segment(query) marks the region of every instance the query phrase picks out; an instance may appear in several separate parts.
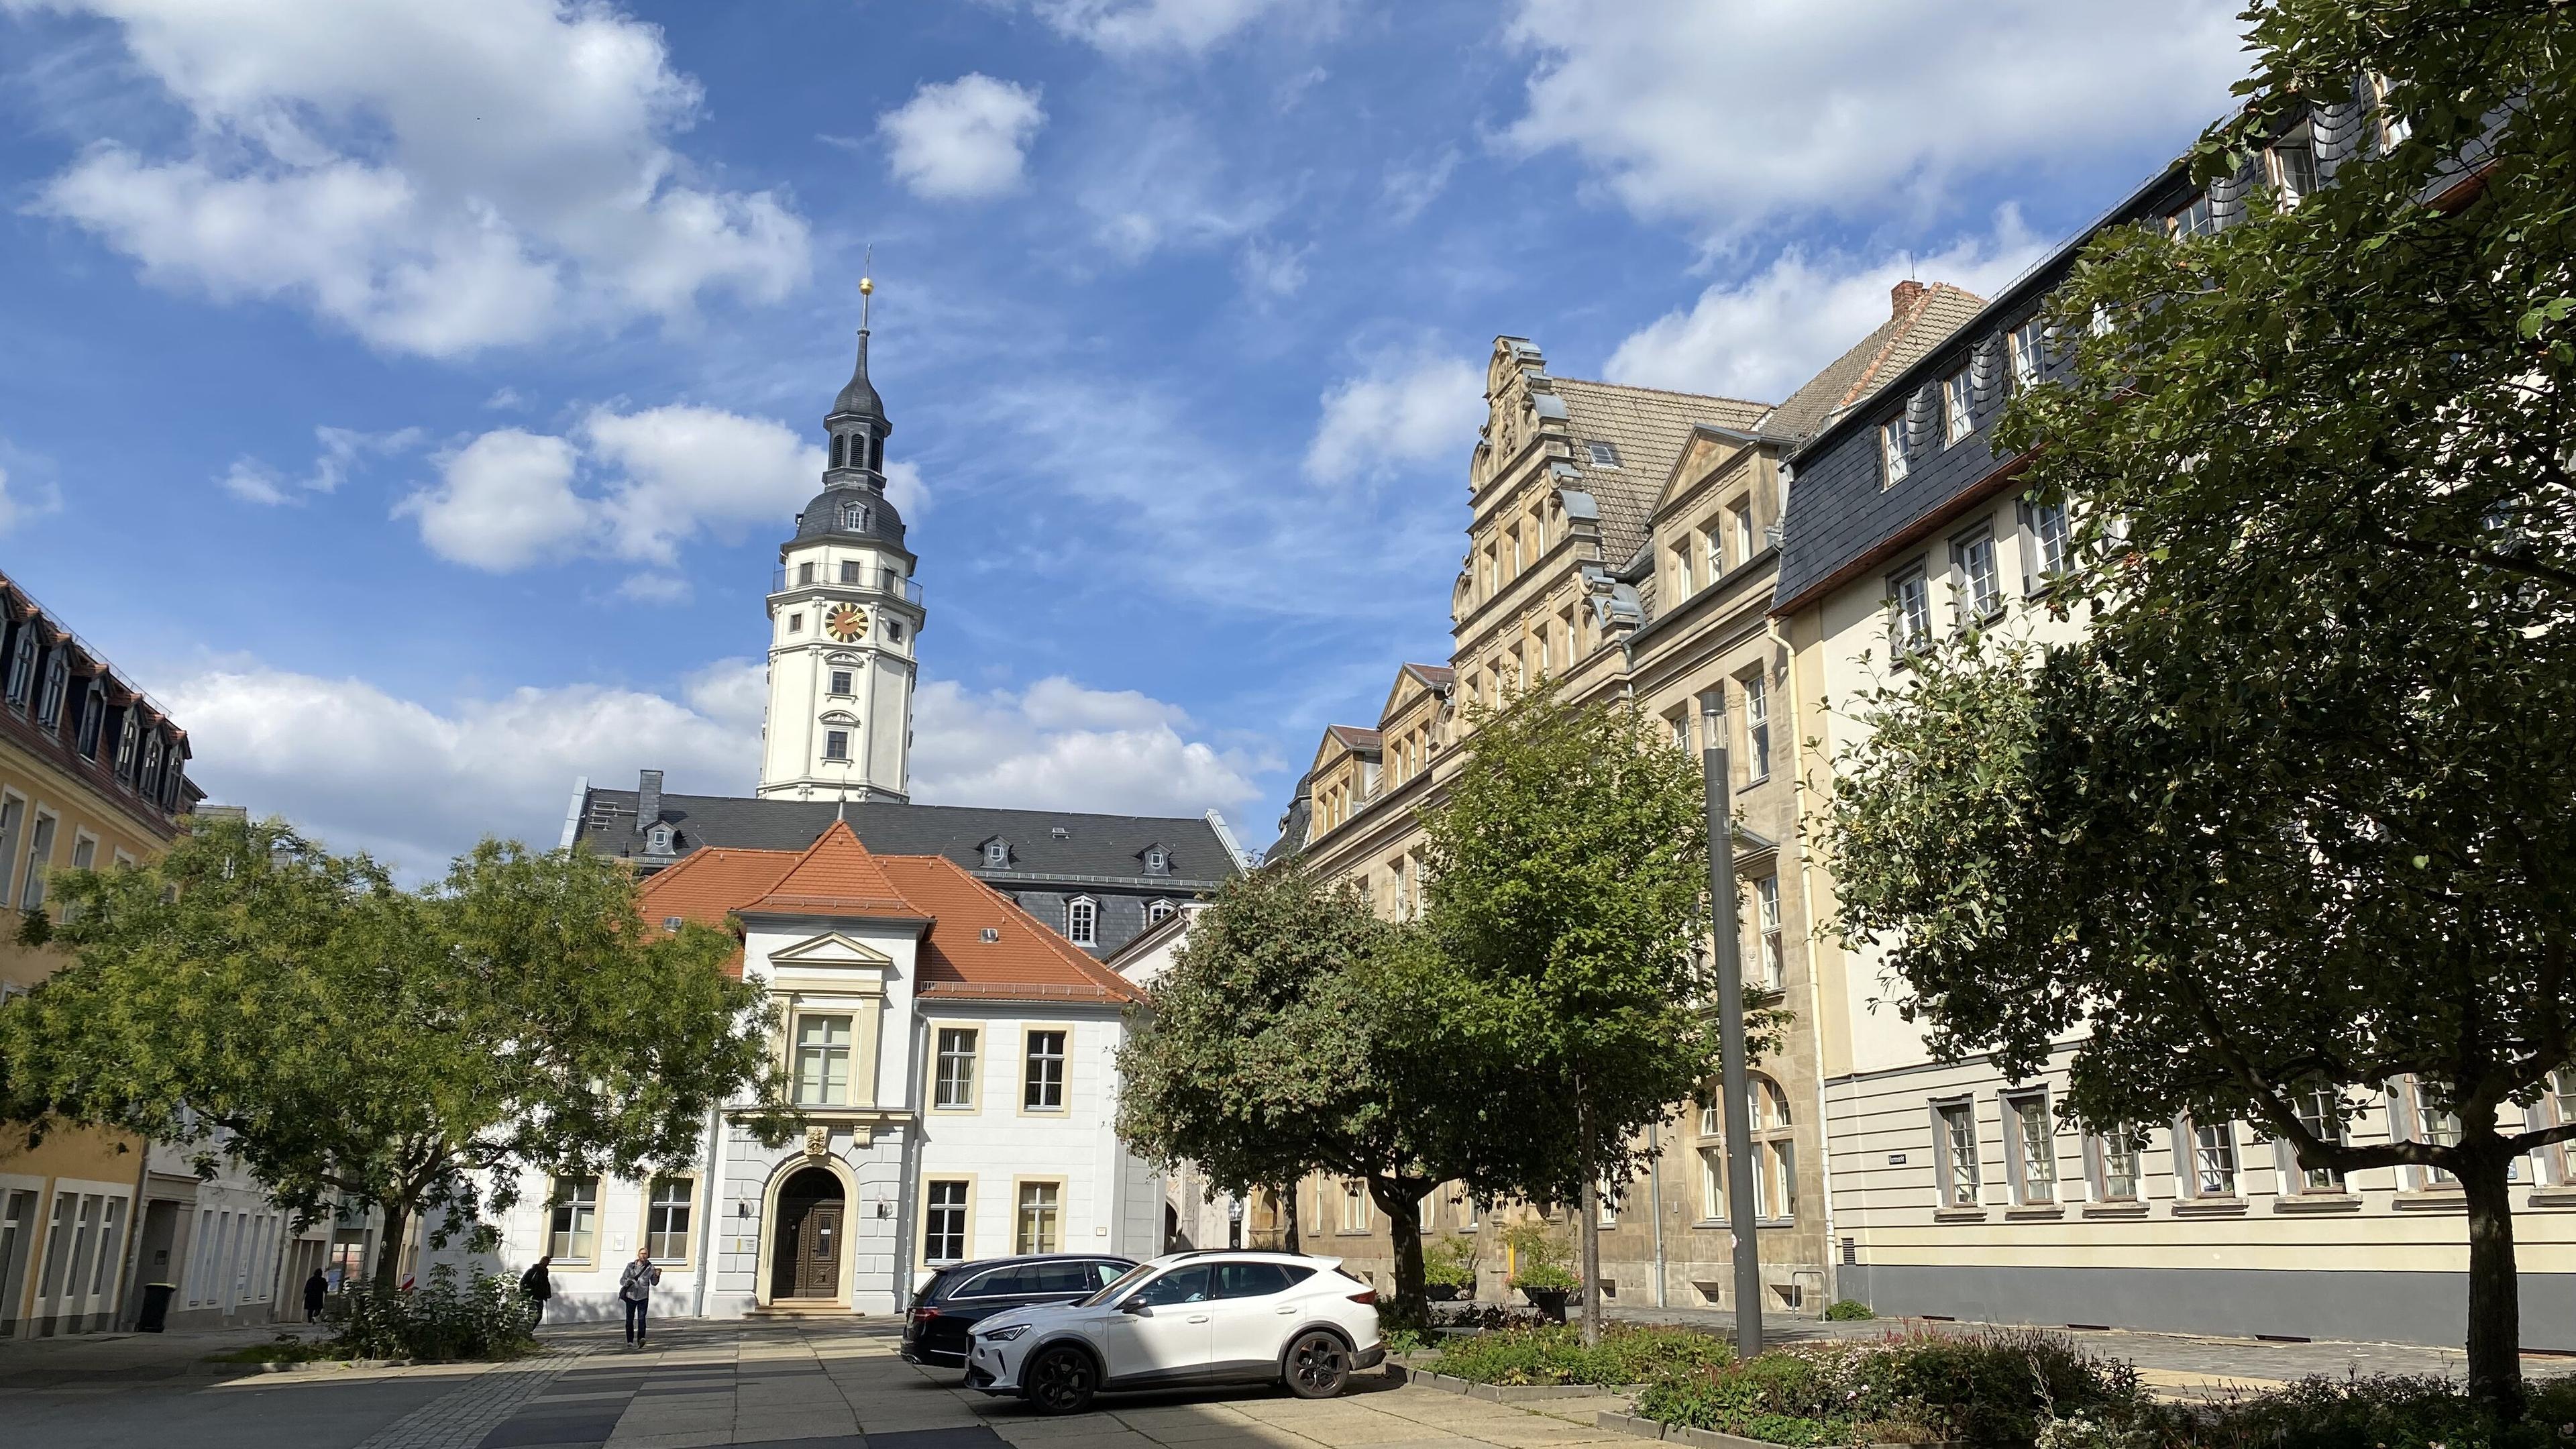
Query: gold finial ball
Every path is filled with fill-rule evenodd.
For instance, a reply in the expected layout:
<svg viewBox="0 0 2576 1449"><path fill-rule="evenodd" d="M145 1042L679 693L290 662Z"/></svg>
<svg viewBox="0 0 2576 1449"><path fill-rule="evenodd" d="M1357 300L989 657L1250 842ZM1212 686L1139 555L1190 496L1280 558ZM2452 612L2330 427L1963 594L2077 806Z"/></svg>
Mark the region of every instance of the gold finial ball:
<svg viewBox="0 0 2576 1449"><path fill-rule="evenodd" d="M859 284L859 289L863 295L873 294L873 283L870 279L863 277Z"/></svg>

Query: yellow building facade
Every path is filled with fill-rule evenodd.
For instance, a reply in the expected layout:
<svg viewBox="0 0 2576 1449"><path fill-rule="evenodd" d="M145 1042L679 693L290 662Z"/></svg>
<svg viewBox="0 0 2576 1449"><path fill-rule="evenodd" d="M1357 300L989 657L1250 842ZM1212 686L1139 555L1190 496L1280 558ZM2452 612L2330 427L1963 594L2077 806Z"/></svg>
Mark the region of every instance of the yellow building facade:
<svg viewBox="0 0 2576 1449"><path fill-rule="evenodd" d="M33 987L63 962L58 949L20 944L27 919L48 912L49 879L57 870L138 864L158 857L177 831L179 818L202 794L186 779L187 735L151 701L15 584L0 576L0 830L0 1000ZM149 1155L140 1140L90 1129L52 1130L31 1146L24 1126L0 1123L0 1335L86 1332L113 1325L124 1305Z"/></svg>

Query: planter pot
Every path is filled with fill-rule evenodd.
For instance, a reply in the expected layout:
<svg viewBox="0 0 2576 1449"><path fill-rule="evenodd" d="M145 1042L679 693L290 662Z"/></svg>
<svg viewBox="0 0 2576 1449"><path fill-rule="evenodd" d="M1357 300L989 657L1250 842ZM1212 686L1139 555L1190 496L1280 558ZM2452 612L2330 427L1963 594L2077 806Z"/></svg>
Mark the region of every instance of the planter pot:
<svg viewBox="0 0 2576 1449"><path fill-rule="evenodd" d="M1566 1310L1571 1290L1552 1288L1537 1288L1524 1286L1520 1290L1529 1302L1556 1323L1563 1324L1566 1320Z"/></svg>
<svg viewBox="0 0 2576 1449"><path fill-rule="evenodd" d="M1460 1285L1434 1283L1425 1285L1425 1297L1429 1302L1449 1302L1457 1300L1461 1292Z"/></svg>

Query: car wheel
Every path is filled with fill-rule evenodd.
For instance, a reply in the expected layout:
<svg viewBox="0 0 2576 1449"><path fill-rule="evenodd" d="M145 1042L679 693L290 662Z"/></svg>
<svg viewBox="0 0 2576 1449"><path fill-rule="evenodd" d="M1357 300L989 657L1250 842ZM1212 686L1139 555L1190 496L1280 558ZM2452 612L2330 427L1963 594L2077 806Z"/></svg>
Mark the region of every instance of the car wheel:
<svg viewBox="0 0 2576 1449"><path fill-rule="evenodd" d="M1348 1346L1334 1333L1317 1330L1299 1336L1291 1345L1286 1358L1285 1383L1292 1394L1305 1399L1334 1398L1345 1390L1350 1376L1352 1359Z"/></svg>
<svg viewBox="0 0 2576 1449"><path fill-rule="evenodd" d="M1044 1350L1022 1370L1026 1396L1042 1415L1061 1415L1079 1412L1088 1407L1097 1388L1097 1375L1089 1357L1077 1348L1061 1346Z"/></svg>

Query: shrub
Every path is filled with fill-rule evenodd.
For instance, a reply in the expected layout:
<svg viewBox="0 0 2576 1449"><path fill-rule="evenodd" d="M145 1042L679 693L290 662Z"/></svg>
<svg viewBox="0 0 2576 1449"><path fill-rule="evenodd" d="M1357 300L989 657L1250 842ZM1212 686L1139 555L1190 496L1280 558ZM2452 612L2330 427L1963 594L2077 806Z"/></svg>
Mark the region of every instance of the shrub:
<svg viewBox="0 0 2576 1449"><path fill-rule="evenodd" d="M1564 1246L1545 1221L1533 1219L1515 1223L1504 1231L1502 1238L1512 1251L1513 1269L1509 1284L1514 1288L1570 1291L1580 1286L1580 1280L1566 1263Z"/></svg>
<svg viewBox="0 0 2576 1449"><path fill-rule="evenodd" d="M1472 1329L1495 1330L1544 1326L1552 1321L1522 1305L1465 1303L1432 1305L1431 1317L1435 1325Z"/></svg>
<svg viewBox="0 0 2576 1449"><path fill-rule="evenodd" d="M1431 1370L1475 1382L1502 1385L1588 1385L1623 1386L1705 1369L1723 1360L1729 1351L1724 1341L1686 1329L1613 1326L1605 1331L1599 1344L1586 1348L1576 1328L1547 1325L1497 1331L1447 1342Z"/></svg>
<svg viewBox="0 0 2576 1449"><path fill-rule="evenodd" d="M1827 1307L1822 1316L1829 1321L1866 1321L1874 1319L1876 1315L1870 1306L1853 1299L1846 1298L1837 1301Z"/></svg>
<svg viewBox="0 0 2576 1449"><path fill-rule="evenodd" d="M1878 1343L1805 1346L1767 1353L1749 1362L1659 1377L1639 1399L1639 1412L1658 1420L1797 1446L1965 1441L1982 1449L2032 1449L2043 1429L2092 1413L2124 1416L2145 1402L2134 1369L2093 1356L2064 1340L2037 1333L1998 1332L1965 1337L1893 1336ZM2055 1449L2100 1449L2068 1442Z"/></svg>
<svg viewBox="0 0 2576 1449"><path fill-rule="evenodd" d="M1452 1287L1471 1291L1477 1286L1473 1243L1455 1233L1439 1237L1424 1255L1425 1280L1428 1285Z"/></svg>
<svg viewBox="0 0 2576 1449"><path fill-rule="evenodd" d="M2259 1394L2237 1394L2212 1403L2156 1406L2125 1418L2056 1427L2045 1449L2161 1449L2174 1444L2203 1449L2539 1449L2576 1439L2576 1381L2558 1380L2533 1387L2522 1419L2499 1421L2470 1402L2462 1384L2437 1377L2353 1376L2343 1379L2312 1378Z"/></svg>
<svg viewBox="0 0 2576 1449"><path fill-rule="evenodd" d="M479 1273L460 1291L452 1267L442 1264L432 1268L428 1282L409 1292L379 1293L360 1285L349 1290L340 1329L332 1343L337 1356L356 1359L499 1360L518 1357L536 1348L528 1307L513 1281Z"/></svg>

